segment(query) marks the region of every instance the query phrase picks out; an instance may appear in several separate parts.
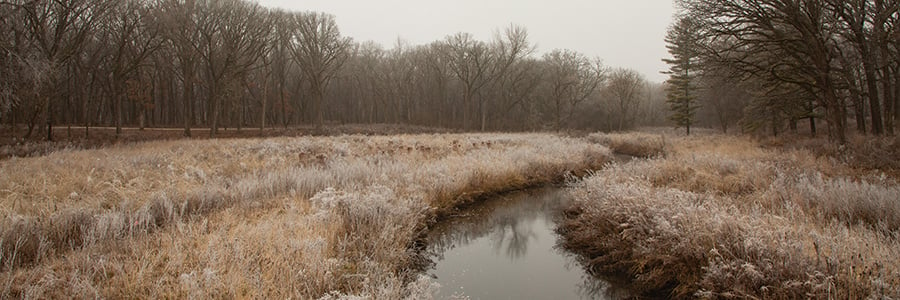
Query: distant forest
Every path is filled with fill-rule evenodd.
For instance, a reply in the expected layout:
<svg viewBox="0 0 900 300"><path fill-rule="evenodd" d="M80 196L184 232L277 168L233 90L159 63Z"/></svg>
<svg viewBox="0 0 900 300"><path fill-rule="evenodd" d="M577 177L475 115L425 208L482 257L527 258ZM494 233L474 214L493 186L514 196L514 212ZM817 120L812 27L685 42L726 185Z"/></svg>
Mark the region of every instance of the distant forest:
<svg viewBox="0 0 900 300"><path fill-rule="evenodd" d="M834 141L844 142L848 128L879 134L893 134L900 96L900 57L899 0L803 1L677 0L679 12L666 40L673 57L664 58L672 67L668 83L650 83L635 70L605 66L600 59L569 49L537 50L524 27L513 25L497 30L493 38L484 42L467 33L453 33L429 44L413 45L400 41L389 47L342 36L332 15L314 12L289 12L239 0L0 0L0 125L26 128L24 137L50 136L53 126L180 127L188 137L192 128L205 127L213 137L221 127L238 129L350 123L397 123L480 131L553 130L625 130L637 126L698 125L765 133L802 129L815 135L818 120Z"/></svg>

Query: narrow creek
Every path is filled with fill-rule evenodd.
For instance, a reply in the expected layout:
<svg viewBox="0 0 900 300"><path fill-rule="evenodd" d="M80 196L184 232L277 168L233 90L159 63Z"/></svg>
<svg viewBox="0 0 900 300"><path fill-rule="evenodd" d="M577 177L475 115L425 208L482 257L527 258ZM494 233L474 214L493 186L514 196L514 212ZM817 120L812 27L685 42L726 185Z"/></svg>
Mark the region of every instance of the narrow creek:
<svg viewBox="0 0 900 300"><path fill-rule="evenodd" d="M562 188L543 188L502 195L465 209L458 215L438 224L429 234L427 250L434 265L427 271L441 286L437 299L460 297L474 299L615 299L627 297L624 293L586 273L576 259L575 255L557 247L556 222L562 218L562 211L569 200Z"/></svg>

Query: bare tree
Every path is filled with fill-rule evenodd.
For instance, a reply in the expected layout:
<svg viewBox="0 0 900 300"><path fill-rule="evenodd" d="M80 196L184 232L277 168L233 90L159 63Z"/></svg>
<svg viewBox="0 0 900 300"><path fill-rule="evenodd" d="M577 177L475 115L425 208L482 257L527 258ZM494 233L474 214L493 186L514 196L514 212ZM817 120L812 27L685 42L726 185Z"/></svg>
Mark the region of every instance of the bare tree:
<svg viewBox="0 0 900 300"><path fill-rule="evenodd" d="M258 4L235 0L209 0L200 15L198 26L200 41L198 52L203 64L207 87L208 111L208 120L210 128L210 136L213 137L217 134L224 97L235 96L229 93L241 76L244 76L261 56L267 34L270 26L264 17L264 11Z"/></svg>
<svg viewBox="0 0 900 300"><path fill-rule="evenodd" d="M182 112L184 136L190 137L195 115L194 107L195 87L197 82L196 71L199 58L198 50L200 41L197 26L199 5L196 0L162 0L158 12L159 16L156 18L160 23L168 43L168 48L174 52L178 67L177 69L182 83Z"/></svg>
<svg viewBox="0 0 900 300"><path fill-rule="evenodd" d="M900 37L900 28L897 27L900 22L900 14L896 13L900 10L900 1L896 0L875 0L872 12L872 42L874 46L874 52L879 60L880 79L883 97L885 129L888 134L893 135L895 130L894 126L898 108L897 102L900 101L900 94L894 91L900 91L900 87L897 86L898 76L897 69L900 64L900 56L897 50L891 51L891 45L892 41L896 44Z"/></svg>
<svg viewBox="0 0 900 300"><path fill-rule="evenodd" d="M640 106L641 95L646 85L646 81L641 74L632 69L618 68L611 72L608 78L605 92L608 98L612 103L616 111L614 112L618 119L616 130L623 130L632 125L638 109Z"/></svg>
<svg viewBox="0 0 900 300"><path fill-rule="evenodd" d="M82 47L97 24L104 16L114 2L109 0L94 1L86 0L35 0L31 1L16 1L10 3L21 8L24 19L26 38L33 41L35 53L39 55L40 59L48 62L50 70L48 80L56 85L63 81L61 69L80 53ZM56 89L47 88L38 97L38 109L45 118L47 126L47 139L52 141L52 133L54 104L59 97ZM32 118L31 126L27 135L30 136L34 123Z"/></svg>
<svg viewBox="0 0 900 300"><path fill-rule="evenodd" d="M747 104L749 95L744 87L739 84L729 81L726 76L715 74L708 74L700 78L700 82L701 88L698 96L698 100L701 104L700 110L708 113L707 117L714 119L713 124L718 125L724 134L728 132L728 128L742 117L742 110ZM698 117L698 121L701 121L702 117Z"/></svg>
<svg viewBox="0 0 900 300"><path fill-rule="evenodd" d="M577 106L593 95L599 89L606 78L604 68L599 58L591 59L580 53L574 51L558 49L544 55L545 69L545 77L549 86L549 100L553 106L553 117L556 130L561 130L563 126L563 118L572 116Z"/></svg>
<svg viewBox="0 0 900 300"><path fill-rule="evenodd" d="M424 72L423 79L428 81L427 85L429 88L428 98L432 99L431 105L439 108L434 111L433 117L438 125L438 126L447 127L454 123L455 114L458 109L458 105L452 105L449 95L449 83L454 76L450 63L450 57L452 56L447 53L450 49L441 40L430 44L420 50L420 54Z"/></svg>
<svg viewBox="0 0 900 300"><path fill-rule="evenodd" d="M446 38L442 46L447 47L441 53L447 56L446 58L449 68L462 85L462 99L463 103L462 114L463 128L471 128L470 117L473 107L473 100L477 93L490 82L489 66L493 63L488 46L483 42L476 40L470 33L457 33Z"/></svg>
<svg viewBox="0 0 900 300"><path fill-rule="evenodd" d="M527 30L520 26L511 25L502 32L496 33L494 39L490 44L476 40L470 33L459 33L447 37L441 47L445 47L440 53L444 55L450 71L462 85L463 115L463 128L471 128L471 113L476 110L480 116L480 129L485 130L486 124L488 98L479 96L484 89L506 74L513 65L521 61L533 52L534 48L528 41ZM477 99L477 107L473 107L475 103Z"/></svg>
<svg viewBox="0 0 900 300"><path fill-rule="evenodd" d="M19 15L13 6L0 3L0 14L8 17L0 19L0 125L5 121L6 114L10 112L14 106L17 106L18 99L16 90L17 80L16 53L15 49L18 43L15 36L20 35L23 29L18 22L12 21Z"/></svg>
<svg viewBox="0 0 900 300"><path fill-rule="evenodd" d="M862 64L865 77L864 81L870 109L872 134L880 135L884 133L882 108L879 96L876 59L874 55L879 48L872 50L872 40L869 36L867 22L874 8L870 4L870 0L826 0L830 10L836 14L841 22L836 25L842 27L840 31L843 37L852 43ZM883 28L884 24L872 24L872 27ZM886 22L886 18L877 18L882 22Z"/></svg>
<svg viewBox="0 0 900 300"><path fill-rule="evenodd" d="M300 67L306 78L312 98L312 109L315 115L314 122L317 128L321 128L324 122L323 108L324 96L325 91L331 81L348 58L352 44L350 39L341 36L333 16L322 13L305 12L307 13L296 13L293 17L292 52L294 60Z"/></svg>
<svg viewBox="0 0 900 300"><path fill-rule="evenodd" d="M834 24L826 5L821 1L795 0L679 0L679 4L690 14L703 25L703 32L711 45L730 45L722 48L708 48L714 52L709 54L716 59L727 62L739 69L747 76L764 77L793 85L817 96L825 110L830 130L830 138L840 143L846 142L844 118L844 101L839 95L835 63L838 56L835 45L839 42L834 38L838 29Z"/></svg>
<svg viewBox="0 0 900 300"><path fill-rule="evenodd" d="M510 71L514 66L519 67L523 60L535 52L535 47L528 42L528 32L524 27L516 25L511 25L502 32L497 32L492 43L490 45L490 54L493 58L488 70L488 83L491 84L499 83L502 88L502 80L509 75ZM486 128L487 108L490 97L479 97L479 110L481 117L481 125L480 127L483 132ZM518 71L523 71L527 72L527 65L525 65L526 69ZM520 76L525 73L519 73Z"/></svg>
<svg viewBox="0 0 900 300"><path fill-rule="evenodd" d="M263 87L262 95L257 95L260 102L260 111L259 128L260 132L265 131L267 112L270 93L270 79L275 71L276 57L274 54L278 47L278 36L274 25L267 29L259 42L262 44L259 55L260 59L259 64L259 69L256 76L261 77L257 80L262 82L256 85ZM268 24L276 24L280 15L276 12L270 11L263 16L266 20ZM283 63L287 60L283 60L278 63Z"/></svg>
<svg viewBox="0 0 900 300"><path fill-rule="evenodd" d="M512 127L517 128L521 128L521 122L536 124L537 122L533 120L529 123L528 119L533 119L537 113L534 108L540 85L544 79L544 75L540 71L540 61L533 58L526 58L514 64L498 79L493 95L496 100L495 104L496 108L492 110L490 119L505 118L513 123ZM526 116L518 115L514 115L513 111L518 108L520 113L526 114Z"/></svg>
<svg viewBox="0 0 900 300"><path fill-rule="evenodd" d="M137 76L138 70L149 56L160 47L163 41L160 37L160 31L157 26L158 22L149 22L149 9L139 0L116 1L110 9L109 17L101 23L103 30L102 36L107 41L106 60L109 89L111 91L115 109L115 124L117 137L121 134L123 101L126 97L126 82Z"/></svg>

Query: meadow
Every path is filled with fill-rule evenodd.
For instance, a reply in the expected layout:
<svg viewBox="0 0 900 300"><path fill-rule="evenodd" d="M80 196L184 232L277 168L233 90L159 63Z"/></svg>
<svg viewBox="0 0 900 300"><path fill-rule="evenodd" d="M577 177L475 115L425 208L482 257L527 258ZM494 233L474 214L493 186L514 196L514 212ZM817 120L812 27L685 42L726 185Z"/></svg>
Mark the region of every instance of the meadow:
<svg viewBox="0 0 900 300"><path fill-rule="evenodd" d="M130 144L89 150L61 150L37 157L0 160L0 298L205 298L209 297L304 298L354 297L377 298L427 297L436 286L414 268L426 259L417 250L428 226L462 206L492 194L562 181L602 167L609 160L609 149L586 140L545 134L426 134L418 135L304 137L282 138L160 141Z"/></svg>
<svg viewBox="0 0 900 300"><path fill-rule="evenodd" d="M567 220L558 230L564 238L564 247L581 254L585 265L594 273L629 286L639 295L681 298L825 298L830 299L897 298L900 294L900 202L900 189L893 169L896 141L892 139L857 138L851 145L830 148L814 141L805 141L806 146L786 147L784 138L757 140L741 137L710 135L674 138L661 134L593 134L588 139L607 145L617 153L625 153L648 158L609 166L572 185L570 191L576 202L567 210Z"/></svg>
<svg viewBox="0 0 900 300"><path fill-rule="evenodd" d="M506 192L559 183L572 198L559 231L562 247L580 255L583 266L595 275L644 296L686 298L900 298L900 190L895 165L896 140L861 138L840 148L817 140L761 139L704 133L686 138L666 130L619 134L593 134L575 137L544 133L502 134L434 134L350 135L154 141L122 144L83 150L63 148L29 157L0 160L0 298L344 298L430 298L438 286L419 270L428 263L422 243L430 228L476 202Z"/></svg>

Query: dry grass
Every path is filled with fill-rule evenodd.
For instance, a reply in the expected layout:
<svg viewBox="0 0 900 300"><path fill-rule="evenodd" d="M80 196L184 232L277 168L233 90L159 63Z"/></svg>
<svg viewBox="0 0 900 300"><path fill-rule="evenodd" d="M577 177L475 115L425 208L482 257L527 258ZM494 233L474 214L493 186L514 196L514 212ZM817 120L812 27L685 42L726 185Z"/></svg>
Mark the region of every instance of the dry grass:
<svg viewBox="0 0 900 300"><path fill-rule="evenodd" d="M587 140L601 144L609 148L615 153L625 155L643 158L649 158L666 155L666 144L665 135L661 134L639 133L630 133L626 134L620 133L596 133L588 135Z"/></svg>
<svg viewBox="0 0 900 300"><path fill-rule="evenodd" d="M876 171L900 180L900 137L882 137L864 136L856 134L850 134L848 144L840 145L828 142L825 137L813 138L800 137L792 135L764 138L760 140L760 144L765 148L789 152L798 151L806 151L819 158L826 158L844 166L838 170L844 174L831 174L827 172L835 170L822 170L827 175L859 176Z"/></svg>
<svg viewBox="0 0 900 300"><path fill-rule="evenodd" d="M209 135L209 128L191 128L193 138L184 138L182 128L146 128L142 130L135 128L124 128L117 138L114 127L91 127L87 135L83 126L64 127L55 127L53 133L53 141L46 141L46 129L35 129L30 139L24 139L27 129L23 127L11 127L0 123L0 160L12 157L34 157L47 155L60 150L93 149L128 143L189 139L207 139ZM262 131L257 128L245 128L239 131L234 128L221 128L217 135L219 139L237 138L296 137L315 135L335 136L340 135L387 135L453 133L452 129L396 124L331 124L318 128L312 126L268 127Z"/></svg>
<svg viewBox="0 0 900 300"><path fill-rule="evenodd" d="M175 298L238 297L266 298L371 297L380 298L427 297L434 287L428 279L408 270L422 258L415 252L416 241L431 222L459 206L489 194L552 182L602 166L609 161L607 148L578 139L539 134L468 134L450 135L349 136L239 140L166 141L82 151L66 150L35 158L13 158L0 163L0 298Z"/></svg>
<svg viewBox="0 0 900 300"><path fill-rule="evenodd" d="M838 160L814 155L806 150L766 150L747 138L708 136L667 139L672 142L666 156L616 165L599 172L572 187L575 204L568 212L568 220L559 230L565 237L565 246L583 254L589 267L598 274L633 277L633 288L645 294L681 298L898 298L900 294L900 190L895 180L875 175L851 177L823 175L853 173Z"/></svg>

